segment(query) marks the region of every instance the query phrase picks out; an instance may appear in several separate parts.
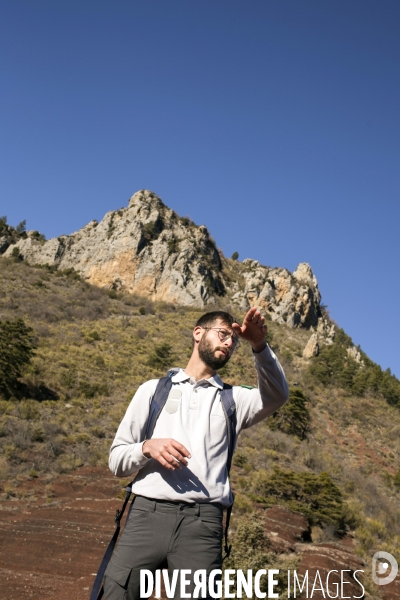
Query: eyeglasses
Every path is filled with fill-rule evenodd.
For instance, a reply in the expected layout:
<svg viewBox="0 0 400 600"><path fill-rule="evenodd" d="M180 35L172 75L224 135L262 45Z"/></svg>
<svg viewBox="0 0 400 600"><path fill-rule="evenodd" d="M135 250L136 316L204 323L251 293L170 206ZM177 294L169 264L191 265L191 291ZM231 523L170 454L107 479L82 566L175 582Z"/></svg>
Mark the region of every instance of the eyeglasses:
<svg viewBox="0 0 400 600"><path fill-rule="evenodd" d="M204 327L203 328L203 329L208 330L214 330L218 332L218 335L221 342L226 342L230 337L232 341L232 347L236 349L240 346L240 341L238 336L222 328Z"/></svg>

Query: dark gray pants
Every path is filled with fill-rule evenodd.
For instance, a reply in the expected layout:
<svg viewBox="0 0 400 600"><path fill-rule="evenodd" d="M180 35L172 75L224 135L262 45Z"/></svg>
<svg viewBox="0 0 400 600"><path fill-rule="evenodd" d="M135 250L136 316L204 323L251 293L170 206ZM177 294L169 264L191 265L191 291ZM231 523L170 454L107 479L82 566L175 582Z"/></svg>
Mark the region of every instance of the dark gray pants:
<svg viewBox="0 0 400 600"><path fill-rule="evenodd" d="M129 518L117 547L107 568L104 585L104 600L140 600L140 569L147 569L153 571L168 566L170 581L174 569L191 569L192 573L200 569L205 569L208 573L214 569L221 569L222 561L222 505L209 503L199 504L174 503L152 500L137 496L134 501ZM180 599L180 580L178 580L174 599ZM189 593L194 588L193 584L185 589Z"/></svg>

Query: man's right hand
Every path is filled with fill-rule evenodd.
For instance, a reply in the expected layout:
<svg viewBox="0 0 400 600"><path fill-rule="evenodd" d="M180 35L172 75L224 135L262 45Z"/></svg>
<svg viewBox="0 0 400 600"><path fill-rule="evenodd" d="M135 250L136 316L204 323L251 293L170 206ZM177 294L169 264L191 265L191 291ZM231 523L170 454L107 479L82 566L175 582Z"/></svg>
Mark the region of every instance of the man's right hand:
<svg viewBox="0 0 400 600"><path fill-rule="evenodd" d="M173 470L182 468L182 465L187 466L187 462L186 458L191 458L191 455L185 447L174 439L149 439L144 442L142 446L142 452L144 456L155 459L163 466L169 470Z"/></svg>

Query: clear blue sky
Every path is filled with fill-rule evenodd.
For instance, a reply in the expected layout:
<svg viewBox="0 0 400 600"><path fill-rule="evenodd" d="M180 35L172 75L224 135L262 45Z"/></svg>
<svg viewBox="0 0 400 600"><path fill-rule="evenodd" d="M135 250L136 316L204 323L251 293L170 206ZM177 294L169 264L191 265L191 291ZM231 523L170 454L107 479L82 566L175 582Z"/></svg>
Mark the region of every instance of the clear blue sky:
<svg viewBox="0 0 400 600"><path fill-rule="evenodd" d="M94 218L100 220L106 212L126 205L129 197L142 187L153 190L173 209L208 227L227 257L237 250L241 259L252 257L267 265L294 269L301 260L310 263L318 279L322 295L333 317L374 360L400 377L399 243L400 139L400 2L396 0L251 0L197 0L66 0L3 0L0 9L1 134L0 139L0 216L5 214L12 225L26 218L28 229L38 229L48 237L73 232Z"/></svg>

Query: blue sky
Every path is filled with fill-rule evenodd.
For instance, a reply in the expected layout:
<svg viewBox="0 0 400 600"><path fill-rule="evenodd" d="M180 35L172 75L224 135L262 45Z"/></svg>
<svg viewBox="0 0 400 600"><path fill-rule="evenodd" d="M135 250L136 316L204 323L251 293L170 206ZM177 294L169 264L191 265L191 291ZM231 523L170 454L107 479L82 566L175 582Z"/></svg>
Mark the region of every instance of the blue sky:
<svg viewBox="0 0 400 600"><path fill-rule="evenodd" d="M267 265L295 269L299 262L309 262L317 276L323 299L334 319L377 362L400 377L398 338L400 331L398 253L400 158L400 2L360 0L327 2L319 0L190 1L186 0L106 0L28 1L2 0L0 11L1 134L0 139L0 212L14 225L26 218L28 229L37 229L51 237L77 230L93 218L100 220L107 211L126 206L129 197L142 187L153 190L174 210L206 225L227 257L237 250L241 259L252 257Z"/></svg>

